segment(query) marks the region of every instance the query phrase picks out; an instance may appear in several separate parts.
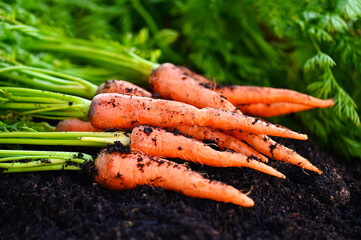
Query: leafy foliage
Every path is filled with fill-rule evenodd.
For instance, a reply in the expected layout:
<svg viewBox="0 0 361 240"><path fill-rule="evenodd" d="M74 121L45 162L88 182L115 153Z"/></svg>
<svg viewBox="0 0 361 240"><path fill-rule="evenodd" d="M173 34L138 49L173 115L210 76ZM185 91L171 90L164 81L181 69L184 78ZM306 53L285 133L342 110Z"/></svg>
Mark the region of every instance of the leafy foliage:
<svg viewBox="0 0 361 240"><path fill-rule="evenodd" d="M13 113L9 113L1 115L0 120L0 132L9 132L18 131L31 132L35 132L40 131L38 132L51 131L55 131L55 127L54 127L50 125L46 122L36 122L29 116L20 116L16 115Z"/></svg>

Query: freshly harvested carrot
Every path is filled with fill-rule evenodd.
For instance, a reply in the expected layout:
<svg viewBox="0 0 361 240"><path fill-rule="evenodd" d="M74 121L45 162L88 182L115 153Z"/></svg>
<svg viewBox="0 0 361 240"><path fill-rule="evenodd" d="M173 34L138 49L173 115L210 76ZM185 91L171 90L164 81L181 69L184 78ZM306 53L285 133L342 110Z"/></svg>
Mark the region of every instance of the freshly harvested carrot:
<svg viewBox="0 0 361 240"><path fill-rule="evenodd" d="M264 173L272 175L281 178L285 178L284 175L271 167L263 163L246 156L240 153L224 152L217 151L199 141L180 135L176 135L163 129L149 126L139 126L134 128L131 135L131 151L138 151L153 156L175 158L179 158L187 161L191 161L209 166L222 167L246 167L254 169Z"/></svg>
<svg viewBox="0 0 361 240"><path fill-rule="evenodd" d="M159 94L162 98L169 99L189 104L199 108L211 107L231 112L237 112L241 114L234 105L227 101L227 99L214 91L203 86L201 84L179 70L175 65L168 63L161 64L156 70L155 69L149 78L150 85L154 92Z"/></svg>
<svg viewBox="0 0 361 240"><path fill-rule="evenodd" d="M283 102L286 103L294 103L306 105L314 107L323 108L330 107L334 105L333 99L328 99L324 100L320 99L304 94L300 93L296 91L285 89L281 89L266 87L250 86L228 85L220 85L208 79L203 76L196 73L187 68L182 66L177 66L181 71L203 85L213 89L220 94L227 98L227 100L236 106L244 104L251 104L262 103L266 104ZM301 109L299 105L295 109ZM243 108L239 108L242 112ZM287 110L286 112L283 114L287 114ZM309 110L305 108L304 110Z"/></svg>
<svg viewBox="0 0 361 240"><path fill-rule="evenodd" d="M152 95L151 93L140 87L129 82L120 80L116 80L112 79L114 80L109 80L105 82L98 87L97 94L104 93L117 93L129 95L147 97L151 97Z"/></svg>
<svg viewBox="0 0 361 240"><path fill-rule="evenodd" d="M221 150L225 150L229 149L234 151L238 153L241 153L249 157L256 158L264 162L268 162L268 159L257 151L252 148L244 142L232 136L228 135L222 131L213 128L196 126L191 126L183 125L185 126L180 126L175 129L177 130L185 135L190 136L197 140L202 141L209 140L215 143Z"/></svg>
<svg viewBox="0 0 361 240"><path fill-rule="evenodd" d="M59 132L63 131L82 132L102 132L103 130L93 127L90 122L83 121L78 119L67 119L61 121L57 124L56 129L55 131Z"/></svg>
<svg viewBox="0 0 361 240"><path fill-rule="evenodd" d="M212 108L207 108L199 109L190 105L178 102L160 99L154 99L143 97L136 97L119 94L109 94L99 94L93 98L89 111L89 118L93 127L101 129L117 128L124 129L131 129L139 125L151 125L166 128L170 128L185 125L195 125L212 127L224 130L229 130L240 129L249 132L292 138L303 140L307 140L307 135L302 134L264 122L254 118L243 115L228 112Z"/></svg>
<svg viewBox="0 0 361 240"><path fill-rule="evenodd" d="M154 157L150 157L144 154L138 153L133 153L129 154L116 152L110 153L103 151L99 155L95 161L95 168L97 172L94 178L101 185L106 188L113 190L133 189L138 185L147 185L155 187L161 187L168 190L179 191L185 195L193 197L210 199L215 201L232 203L244 207L250 207L254 206L254 201L240 191L233 187L217 181L211 181L203 177L199 174L190 170L183 166L161 158Z"/></svg>
<svg viewBox="0 0 361 240"><path fill-rule="evenodd" d="M287 114L303 111L315 108L316 107L308 105L293 103L286 103L282 102L280 103L273 103L269 104L259 103L245 104L237 105L238 108L245 114L253 116L266 117L273 117L282 115Z"/></svg>
<svg viewBox="0 0 361 240"><path fill-rule="evenodd" d="M321 171L306 159L299 155L293 150L286 147L276 142L267 136L260 134L260 135L249 133L236 131L228 132L238 138L245 141L249 144L255 149L265 155L274 159L290 163L298 166L302 168L316 172L319 174L322 174L322 171Z"/></svg>
<svg viewBox="0 0 361 240"><path fill-rule="evenodd" d="M235 105L255 103L264 103L268 104L271 103L284 102L301 104L321 108L325 108L330 107L334 105L333 99L328 99L324 100L320 99L304 94L292 90L284 89L280 89L267 87L249 86L238 86L234 85L232 86L219 86L214 90L218 93L221 94L227 98L229 102Z"/></svg>

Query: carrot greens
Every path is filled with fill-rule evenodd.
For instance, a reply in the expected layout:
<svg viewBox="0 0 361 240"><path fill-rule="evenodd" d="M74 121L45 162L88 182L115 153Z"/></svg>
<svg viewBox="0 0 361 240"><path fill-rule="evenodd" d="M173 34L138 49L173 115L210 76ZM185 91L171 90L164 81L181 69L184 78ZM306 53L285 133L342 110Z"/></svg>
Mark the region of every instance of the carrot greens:
<svg viewBox="0 0 361 240"><path fill-rule="evenodd" d="M92 157L87 154L76 152L65 152L45 151L15 150L0 150L0 171L3 173L30 172L38 171L61 170L82 170L81 166L88 162L93 161Z"/></svg>
<svg viewBox="0 0 361 240"><path fill-rule="evenodd" d="M74 96L32 89L8 87L0 87L0 107L1 111L14 111L20 113L20 115L27 115L31 114L31 116L52 119L62 119L78 117L86 119L90 104L90 101L86 99Z"/></svg>
<svg viewBox="0 0 361 240"><path fill-rule="evenodd" d="M109 144L113 144L118 141L124 145L129 145L129 138L127 134L121 131L119 132L6 132L0 133L0 144L30 144L43 145L76 146L99 147L104 147Z"/></svg>

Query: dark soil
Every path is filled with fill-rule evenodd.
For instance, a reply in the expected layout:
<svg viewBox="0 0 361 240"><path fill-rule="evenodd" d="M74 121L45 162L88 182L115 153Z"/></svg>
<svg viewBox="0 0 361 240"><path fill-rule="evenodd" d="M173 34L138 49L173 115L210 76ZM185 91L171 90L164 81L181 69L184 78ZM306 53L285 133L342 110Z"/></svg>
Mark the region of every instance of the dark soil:
<svg viewBox="0 0 361 240"><path fill-rule="evenodd" d="M255 239L361 239L361 161L347 162L343 158L332 157L324 153L310 141L304 142L279 140L289 146L311 161L325 173L321 176L305 171L293 165L273 161L269 163L287 175L288 179L282 180L248 169L226 168L214 168L191 164L191 168L206 175L210 178L222 181L246 192L251 190L250 197L254 198L256 205L252 208L243 208L230 204L216 202L209 200L189 198L179 193L142 186L130 191L113 192L100 187L85 172L52 172L0 175L0 239L185 239L238 239L242 238Z"/></svg>

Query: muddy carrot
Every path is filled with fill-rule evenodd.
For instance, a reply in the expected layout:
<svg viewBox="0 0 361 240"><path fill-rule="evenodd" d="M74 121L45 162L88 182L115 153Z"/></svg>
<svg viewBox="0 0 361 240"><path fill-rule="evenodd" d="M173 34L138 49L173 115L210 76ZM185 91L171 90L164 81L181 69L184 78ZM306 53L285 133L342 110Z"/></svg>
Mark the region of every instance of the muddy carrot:
<svg viewBox="0 0 361 240"><path fill-rule="evenodd" d="M269 104L259 103L245 104L237 105L238 108L245 114L253 116L266 117L273 117L282 115L287 114L303 111L315 108L316 107L308 105L293 103L287 103L281 102L283 103L273 103Z"/></svg>
<svg viewBox="0 0 361 240"><path fill-rule="evenodd" d="M193 79L189 76L178 69L175 65L168 63L161 64L156 70L155 69L149 78L150 85L154 92L159 94L162 98L169 99L177 101L182 102L195 106L199 108L211 107L231 112L237 112L241 114L234 105L229 102L223 96L208 88L203 86L198 82Z"/></svg>
<svg viewBox="0 0 361 240"><path fill-rule="evenodd" d="M168 190L179 191L188 196L200 198L204 198L222 202L227 202L246 207L251 207L255 204L252 199L233 187L217 181L211 181L203 177L199 174L190 170L185 167L170 161L156 157L150 157L144 154L138 153L127 154L115 152L111 153L102 152L95 161L95 167L97 171L95 179L101 186L114 190L130 189L134 188L138 185L147 185L157 187L161 187Z"/></svg>
<svg viewBox="0 0 361 240"><path fill-rule="evenodd" d="M92 101L89 111L89 118L94 127L102 129L114 128L125 129L131 129L139 125L149 125L170 128L185 125L195 125L212 127L224 130L229 130L240 129L245 131L276 136L292 138L303 140L307 139L307 135L298 133L270 124L248 116L231 113L212 108L207 108L199 109L190 105L173 101L158 99L154 99L143 97L135 97L118 94L98 94Z"/></svg>
<svg viewBox="0 0 361 240"><path fill-rule="evenodd" d="M97 94L104 93L118 93L128 95L138 96L147 97L151 97L152 95L151 93L140 87L136 85L126 81L118 80L116 80L112 79L114 80L109 80L100 85L97 91Z"/></svg>
<svg viewBox="0 0 361 240"><path fill-rule="evenodd" d="M93 127L90 122L83 121L78 119L67 119L61 121L57 124L56 129L55 131L59 132L63 131L80 132L103 132L103 130Z"/></svg>
<svg viewBox="0 0 361 240"><path fill-rule="evenodd" d="M233 131L229 133L240 139L245 141L255 149L265 155L274 159L290 163L298 166L302 168L316 172L319 174L322 174L322 171L321 171L307 160L298 154L293 150L286 147L276 142L267 136L260 134L259 135L255 134L236 131Z"/></svg>
<svg viewBox="0 0 361 240"><path fill-rule="evenodd" d="M198 82L204 84L206 84L211 87L215 87L216 85L216 83L203 76L198 74L187 68L183 66L177 66L177 67L184 75L188 75L189 76Z"/></svg>
<svg viewBox="0 0 361 240"><path fill-rule="evenodd" d="M285 89L281 89L266 87L250 86L228 85L219 85L205 77L194 72L187 68L182 66L177 67L185 74L189 76L204 86L207 86L227 98L227 100L236 106L241 104L262 103L266 104L284 102L301 104L321 108L325 108L333 106L334 102L332 99L328 99L324 100L320 99L304 94L300 93L296 91ZM240 111L241 110L243 112L241 107Z"/></svg>
<svg viewBox="0 0 361 240"><path fill-rule="evenodd" d="M134 128L131 135L131 151L138 151L153 156L172 158L179 158L187 161L191 161L209 166L222 167L247 167L281 178L285 178L284 175L271 167L263 163L246 156L240 153L224 152L217 151L201 142L194 139L188 138L182 135L177 135L160 128L145 126L139 126Z"/></svg>
<svg viewBox="0 0 361 240"><path fill-rule="evenodd" d="M184 125L185 126L180 126L175 129L185 135L190 136L200 141L208 141L212 142L218 146L221 150L225 150L229 149L234 151L238 153L241 153L249 157L256 158L264 162L268 162L268 159L257 151L252 148L244 142L232 136L228 135L222 131L213 128L196 126L192 126Z"/></svg>
<svg viewBox="0 0 361 240"><path fill-rule="evenodd" d="M280 89L267 87L249 86L237 86L220 86L215 89L216 92L225 96L228 100L230 102L235 105L243 104L258 103L267 103L265 104L280 102L296 103L321 108L331 107L334 103L333 99L328 99L324 100L320 99L304 94L292 90L284 89Z"/></svg>

